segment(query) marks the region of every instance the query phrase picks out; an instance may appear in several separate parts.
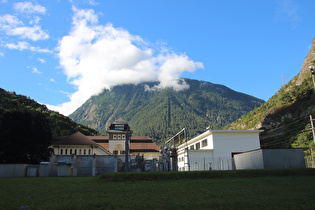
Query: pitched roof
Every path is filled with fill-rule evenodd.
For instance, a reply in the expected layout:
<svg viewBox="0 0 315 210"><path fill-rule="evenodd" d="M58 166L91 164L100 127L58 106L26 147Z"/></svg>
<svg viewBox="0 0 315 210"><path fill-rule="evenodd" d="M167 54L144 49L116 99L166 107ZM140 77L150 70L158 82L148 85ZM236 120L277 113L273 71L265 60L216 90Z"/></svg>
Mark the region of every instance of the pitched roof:
<svg viewBox="0 0 315 210"><path fill-rule="evenodd" d="M151 140L153 139L148 136L131 136L130 140L139 141L153 141Z"/></svg>
<svg viewBox="0 0 315 210"><path fill-rule="evenodd" d="M83 134L79 132L78 132L68 136L57 136L53 137L52 145L93 145L97 146L98 145L108 151L109 149L109 136L86 136ZM160 147L156 145L150 137L146 136L132 136L130 139L130 151L133 152L158 152L160 151Z"/></svg>
<svg viewBox="0 0 315 210"><path fill-rule="evenodd" d="M125 121L124 121L120 116L119 118L115 120L112 124L124 125L129 123Z"/></svg>
<svg viewBox="0 0 315 210"><path fill-rule="evenodd" d="M69 136L65 137L53 137L52 141L52 145L93 145L97 146L97 142L96 144L94 141L87 137L79 131Z"/></svg>
<svg viewBox="0 0 315 210"><path fill-rule="evenodd" d="M150 142L152 143L130 143L130 149L131 153L133 151L137 152L135 151L151 152L158 152L160 151L160 147L155 144L156 143Z"/></svg>

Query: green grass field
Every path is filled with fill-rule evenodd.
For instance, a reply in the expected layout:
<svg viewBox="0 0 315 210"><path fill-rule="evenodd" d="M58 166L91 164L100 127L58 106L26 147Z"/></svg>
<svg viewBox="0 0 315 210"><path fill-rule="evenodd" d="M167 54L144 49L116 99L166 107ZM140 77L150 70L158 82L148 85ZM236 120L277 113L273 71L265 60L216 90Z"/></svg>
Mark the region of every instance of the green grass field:
<svg viewBox="0 0 315 210"><path fill-rule="evenodd" d="M261 170L227 171L184 172L122 173L107 174L100 177L60 177L38 178L0 178L0 209L18 209L22 206L27 206L31 209L204 209L208 208L223 209L315 209L315 169L287 169L285 170Z"/></svg>

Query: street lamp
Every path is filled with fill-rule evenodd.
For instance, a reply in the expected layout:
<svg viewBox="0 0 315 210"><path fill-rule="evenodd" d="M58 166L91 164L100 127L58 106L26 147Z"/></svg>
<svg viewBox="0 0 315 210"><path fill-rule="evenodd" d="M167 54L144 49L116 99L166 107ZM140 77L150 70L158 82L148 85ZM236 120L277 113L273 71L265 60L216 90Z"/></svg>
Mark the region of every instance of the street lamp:
<svg viewBox="0 0 315 210"><path fill-rule="evenodd" d="M309 66L309 68L311 72L313 80L314 88L315 90L315 70L314 66Z"/></svg>

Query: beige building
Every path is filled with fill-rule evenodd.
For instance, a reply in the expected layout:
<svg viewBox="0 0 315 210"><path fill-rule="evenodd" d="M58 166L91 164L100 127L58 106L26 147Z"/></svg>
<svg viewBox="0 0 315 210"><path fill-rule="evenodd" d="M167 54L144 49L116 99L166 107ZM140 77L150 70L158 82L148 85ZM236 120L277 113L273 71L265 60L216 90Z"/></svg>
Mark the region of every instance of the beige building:
<svg viewBox="0 0 315 210"><path fill-rule="evenodd" d="M129 153L132 155L143 155L147 159L151 159L155 158L158 159L159 155L160 148L153 142L152 138L145 136L132 136L132 132L127 122L120 118L118 118L109 126L108 136L86 136L79 132L76 133L69 136L57 136L53 137L52 143L52 147L55 155L111 155L125 155L125 146L126 140L128 137Z"/></svg>
<svg viewBox="0 0 315 210"><path fill-rule="evenodd" d="M109 151L99 145L90 138L90 136L86 136L79 132L77 132L69 136L54 136L52 140L52 144L51 146L53 149L55 155L108 155L112 155Z"/></svg>

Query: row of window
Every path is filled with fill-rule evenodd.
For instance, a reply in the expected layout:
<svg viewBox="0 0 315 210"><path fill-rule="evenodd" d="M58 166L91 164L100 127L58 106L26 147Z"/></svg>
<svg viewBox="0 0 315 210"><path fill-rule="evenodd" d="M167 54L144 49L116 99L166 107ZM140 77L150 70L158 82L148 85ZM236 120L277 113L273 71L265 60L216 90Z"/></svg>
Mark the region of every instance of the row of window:
<svg viewBox="0 0 315 210"><path fill-rule="evenodd" d="M120 151L114 150L113 153L115 155L120 155L118 154L123 155L125 154L125 151Z"/></svg>
<svg viewBox="0 0 315 210"><path fill-rule="evenodd" d="M87 151L89 156L90 154L91 156L91 149L88 149L88 152L87 149L84 149L83 151L80 149L77 151L77 149L68 149L70 150L66 149L60 149L60 155L63 155L63 152L65 152L64 155L68 155L68 151L69 151L69 155L73 155L71 154L77 155L77 153L78 151L78 155L87 155Z"/></svg>
<svg viewBox="0 0 315 210"><path fill-rule="evenodd" d="M206 139L202 141L195 144L196 145L192 145L188 148L191 150L197 150L201 148L202 146L202 148L207 146L208 145L207 140L208 139Z"/></svg>
<svg viewBox="0 0 315 210"><path fill-rule="evenodd" d="M179 157L178 160L178 162L183 162L184 161L184 157Z"/></svg>
<svg viewBox="0 0 315 210"><path fill-rule="evenodd" d="M126 135L124 134L120 135L122 134L113 134L113 139L126 139Z"/></svg>

